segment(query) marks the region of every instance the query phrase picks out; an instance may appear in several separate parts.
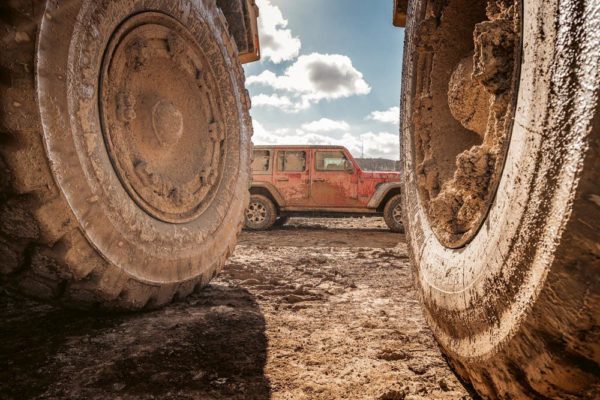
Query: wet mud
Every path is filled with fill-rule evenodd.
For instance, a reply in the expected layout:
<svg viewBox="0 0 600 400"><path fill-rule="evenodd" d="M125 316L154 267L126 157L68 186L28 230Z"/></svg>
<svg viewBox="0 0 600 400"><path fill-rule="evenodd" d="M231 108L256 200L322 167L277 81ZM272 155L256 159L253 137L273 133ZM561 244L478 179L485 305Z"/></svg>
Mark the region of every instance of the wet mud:
<svg viewBox="0 0 600 400"><path fill-rule="evenodd" d="M403 235L389 232L380 218L352 219L292 219L289 225L267 232L244 232L237 248L221 275L202 291L163 309L141 314L101 314L67 311L26 300L6 292L0 293L0 399L42 398L136 399L471 399L467 391L448 367L423 319L415 293Z"/></svg>

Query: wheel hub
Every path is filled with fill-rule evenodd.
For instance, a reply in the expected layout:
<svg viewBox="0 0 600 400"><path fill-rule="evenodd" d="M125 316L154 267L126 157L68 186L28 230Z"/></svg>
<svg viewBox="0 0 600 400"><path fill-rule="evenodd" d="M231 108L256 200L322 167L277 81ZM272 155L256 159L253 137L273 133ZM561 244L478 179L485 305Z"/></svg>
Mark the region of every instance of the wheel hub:
<svg viewBox="0 0 600 400"><path fill-rule="evenodd" d="M392 214L392 216L395 222L401 224L402 224L402 209L401 204L399 204L393 209Z"/></svg>
<svg viewBox="0 0 600 400"><path fill-rule="evenodd" d="M175 223L189 222L199 215L220 177L222 168L222 147L225 134L219 104L214 75L210 69L205 55L198 44L184 26L164 14L147 12L129 18L113 34L105 53L100 84L100 104L102 128L113 166L127 192L144 211L160 220Z"/></svg>
<svg viewBox="0 0 600 400"><path fill-rule="evenodd" d="M246 217L249 221L254 223L259 224L265 221L266 217L266 208L262 204L258 203L251 203L248 207L246 211Z"/></svg>
<svg viewBox="0 0 600 400"><path fill-rule="evenodd" d="M183 133L183 117L181 112L173 103L168 100L163 99L158 101L153 107L152 116L152 127L157 140L163 148L168 148L177 144Z"/></svg>

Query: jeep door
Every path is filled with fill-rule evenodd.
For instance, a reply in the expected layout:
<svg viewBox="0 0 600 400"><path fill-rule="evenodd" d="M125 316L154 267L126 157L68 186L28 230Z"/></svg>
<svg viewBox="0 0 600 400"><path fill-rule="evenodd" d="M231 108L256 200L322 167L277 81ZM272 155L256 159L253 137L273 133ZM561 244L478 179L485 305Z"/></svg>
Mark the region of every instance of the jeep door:
<svg viewBox="0 0 600 400"><path fill-rule="evenodd" d="M310 185L308 166L309 152L304 149L282 149L277 150L275 166L273 177L274 184L284 199L286 207L295 206L305 206L309 200L309 183Z"/></svg>
<svg viewBox="0 0 600 400"><path fill-rule="evenodd" d="M342 208L352 208L360 206L357 195L358 181L358 176L357 169L342 149L320 150L314 150L314 155L313 170L311 178L311 195L313 203L316 207L331 208L337 207Z"/></svg>

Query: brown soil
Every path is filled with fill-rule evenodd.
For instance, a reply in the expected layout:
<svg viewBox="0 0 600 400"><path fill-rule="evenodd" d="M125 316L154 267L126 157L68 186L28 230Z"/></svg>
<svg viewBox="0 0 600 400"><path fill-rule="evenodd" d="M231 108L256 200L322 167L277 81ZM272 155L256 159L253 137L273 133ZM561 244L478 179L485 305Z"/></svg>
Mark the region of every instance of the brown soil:
<svg viewBox="0 0 600 400"><path fill-rule="evenodd" d="M338 220L314 219L310 220L294 219L284 228L267 232L246 232L222 274L201 292L162 310L136 315L94 315L63 310L23 300L8 293L0 295L0 399L44 398L137 399L391 399L470 399L469 395L446 364L423 320L414 290L403 236L387 231L383 220L375 218Z"/></svg>

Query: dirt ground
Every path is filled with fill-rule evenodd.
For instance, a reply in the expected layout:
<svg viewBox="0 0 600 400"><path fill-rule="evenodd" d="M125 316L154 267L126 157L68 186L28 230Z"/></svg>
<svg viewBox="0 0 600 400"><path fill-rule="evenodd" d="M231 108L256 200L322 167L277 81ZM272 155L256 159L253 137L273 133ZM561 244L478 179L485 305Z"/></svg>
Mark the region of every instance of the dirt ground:
<svg viewBox="0 0 600 400"><path fill-rule="evenodd" d="M382 220L375 218L353 219L292 219L288 226L267 232L244 232L234 255L219 278L201 292L161 310L135 315L97 315L63 310L25 300L8 293L0 293L0 399L46 398L127 399L374 399L472 399L445 363L423 318L415 295L403 236L388 232Z"/></svg>

